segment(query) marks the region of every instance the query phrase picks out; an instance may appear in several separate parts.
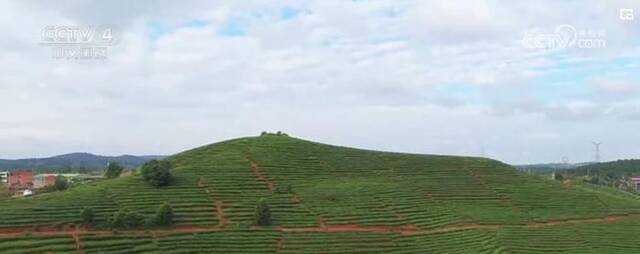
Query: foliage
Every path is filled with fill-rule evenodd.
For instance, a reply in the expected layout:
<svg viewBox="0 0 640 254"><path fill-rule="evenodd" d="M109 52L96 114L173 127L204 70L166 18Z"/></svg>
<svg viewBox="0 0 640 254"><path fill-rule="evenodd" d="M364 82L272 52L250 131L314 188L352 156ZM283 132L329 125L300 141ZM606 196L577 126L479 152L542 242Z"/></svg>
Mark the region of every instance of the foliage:
<svg viewBox="0 0 640 254"><path fill-rule="evenodd" d="M255 215L256 219L256 224L260 226L270 226L272 222L271 214L271 210L269 205L266 200L267 199L261 198L263 199L260 199L256 207Z"/></svg>
<svg viewBox="0 0 640 254"><path fill-rule="evenodd" d="M174 218L173 208L166 202L160 206L157 211L155 215L155 224L161 226L168 226L172 224L173 224L173 216Z"/></svg>
<svg viewBox="0 0 640 254"><path fill-rule="evenodd" d="M56 176L56 177L54 185L56 190L61 191L66 190L68 187L68 182L67 178L61 175Z"/></svg>
<svg viewBox="0 0 640 254"><path fill-rule="evenodd" d="M82 223L83 223L87 225L92 224L94 221L94 213L92 208L86 207L81 211L80 216Z"/></svg>
<svg viewBox="0 0 640 254"><path fill-rule="evenodd" d="M167 158L176 169L171 172L177 176L171 185L161 189L152 188L137 177L125 177L76 186L68 190L35 197L0 200L0 227L28 227L32 225L51 225L78 220L78 212L83 207L92 207L96 215L94 226L107 225L107 218L119 217L124 230L126 212L114 217L114 212L127 207L145 216L139 227L151 226L155 219L154 213L164 201L172 205L176 227L199 226L208 232L190 233L170 232L154 236L145 230L139 230L135 233L121 230L119 234L82 234L82 249L87 253L170 253L174 252L205 253L260 253L264 252L309 253L321 251L331 253L439 253L512 252L543 253L547 252L600 253L636 253L639 248L640 219L631 216L624 220L599 223L582 222L534 227L527 226L536 221L555 221L603 218L610 214L632 214L640 211L640 196L619 195L620 191L603 192L612 188L583 184L561 184L546 177L525 174L497 161L479 158L378 152L326 145L283 136L268 135L261 137L236 139L194 149ZM318 228L320 224L333 225L344 224L401 228L413 224L421 231L435 229L438 233L403 234L396 232L282 232L274 228L252 228L257 222L257 204L260 197L267 197L271 223L285 228ZM13 252L64 253L76 251L74 240L67 235L31 237L23 234L0 241L0 249ZM439 230L457 225L479 225L479 230ZM276 242L282 237L286 238L285 248L278 250ZM288 185L294 186L295 195L287 194ZM216 230L217 225L224 225L224 230ZM277 192L271 191L270 186L278 187ZM498 225L486 229L481 225Z"/></svg>
<svg viewBox="0 0 640 254"><path fill-rule="evenodd" d="M587 175L607 176L611 178L615 177L620 178L636 175L640 175L640 159L628 159L626 160L620 160L593 164L580 167L568 170L567 169L567 173L574 175Z"/></svg>
<svg viewBox="0 0 640 254"><path fill-rule="evenodd" d="M130 211L123 209L116 212L113 216L110 221L110 225L114 228L134 228L139 227L145 224L146 217L136 212Z"/></svg>
<svg viewBox="0 0 640 254"><path fill-rule="evenodd" d="M106 170L105 175L106 178L118 178L124 169L123 165L122 167L118 162L112 161L114 162L110 162Z"/></svg>
<svg viewBox="0 0 640 254"><path fill-rule="evenodd" d="M173 178L171 171L171 166L170 162L164 160L160 161L156 160L151 160L143 165L141 169L142 174L144 179L150 184L155 187L167 186L172 182Z"/></svg>

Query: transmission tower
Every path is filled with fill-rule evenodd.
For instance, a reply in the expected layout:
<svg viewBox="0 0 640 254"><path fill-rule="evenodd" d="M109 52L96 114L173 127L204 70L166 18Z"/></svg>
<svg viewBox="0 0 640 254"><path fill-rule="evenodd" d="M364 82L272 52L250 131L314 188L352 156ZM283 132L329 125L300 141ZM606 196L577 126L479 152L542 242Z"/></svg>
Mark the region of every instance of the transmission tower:
<svg viewBox="0 0 640 254"><path fill-rule="evenodd" d="M600 145L603 143L601 142L592 142L593 146L594 144L595 150L595 162L600 162Z"/></svg>

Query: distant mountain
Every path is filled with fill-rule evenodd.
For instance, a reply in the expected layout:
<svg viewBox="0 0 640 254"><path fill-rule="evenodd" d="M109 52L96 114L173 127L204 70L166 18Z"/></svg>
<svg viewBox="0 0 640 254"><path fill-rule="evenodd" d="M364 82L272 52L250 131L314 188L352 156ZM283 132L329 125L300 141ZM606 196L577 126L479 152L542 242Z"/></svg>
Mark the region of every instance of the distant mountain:
<svg viewBox="0 0 640 254"><path fill-rule="evenodd" d="M640 175L640 159L627 159L625 160L620 160L593 164L579 167L567 170L568 173L576 175L593 175L617 177L623 177L635 175Z"/></svg>
<svg viewBox="0 0 640 254"><path fill-rule="evenodd" d="M580 163L544 163L536 164L518 165L514 165L514 167L520 170L525 171L530 171L533 173L546 173L561 170L559 171L566 170L581 167L593 164L593 162L582 162Z"/></svg>
<svg viewBox="0 0 640 254"><path fill-rule="evenodd" d="M93 170L105 168L108 163L114 161L118 162L126 167L136 167L151 159L160 159L165 157L163 156L135 156L131 155L113 156L104 156L87 153L71 153L67 154L45 158L36 158L9 160L0 159L0 170L31 169L40 171L51 170Z"/></svg>

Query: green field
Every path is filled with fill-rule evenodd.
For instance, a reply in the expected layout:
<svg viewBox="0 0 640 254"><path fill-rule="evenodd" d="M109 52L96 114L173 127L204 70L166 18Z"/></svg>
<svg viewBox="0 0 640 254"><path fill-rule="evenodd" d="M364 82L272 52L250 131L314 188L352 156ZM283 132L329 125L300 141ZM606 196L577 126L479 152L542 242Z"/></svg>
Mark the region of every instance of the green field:
<svg viewBox="0 0 640 254"><path fill-rule="evenodd" d="M638 199L614 192L570 185L524 174L501 162L482 158L390 153L331 146L278 135L236 139L198 148L169 157L174 166L175 181L171 186L158 189L152 188L138 176L125 177L76 187L66 191L19 199L0 200L0 253L48 253L71 252L96 253L428 253L640 253L640 203ZM151 216L162 202L170 202L177 215L177 224L171 229L112 231L101 227L114 212L125 207ZM272 209L274 226L260 229L254 225L254 210L259 198L266 198ZM90 206L96 213L98 226L77 233L66 228L78 221L80 210ZM42 230L47 227L57 227L60 231Z"/></svg>

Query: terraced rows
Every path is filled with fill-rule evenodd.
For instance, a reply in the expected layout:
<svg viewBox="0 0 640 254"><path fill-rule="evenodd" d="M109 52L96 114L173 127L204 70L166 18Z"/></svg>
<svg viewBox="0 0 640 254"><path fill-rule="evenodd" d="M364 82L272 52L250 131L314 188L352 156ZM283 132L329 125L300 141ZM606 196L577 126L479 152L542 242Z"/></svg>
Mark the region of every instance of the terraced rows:
<svg viewBox="0 0 640 254"><path fill-rule="evenodd" d="M640 212L640 201L612 192L605 192L580 186L573 186L525 175L497 161L480 158L385 153L324 145L281 136L269 135L263 137L232 140L191 150L168 158L174 165L175 182L169 187L157 189L149 187L139 176L126 177L78 187L68 191L15 200L0 200L0 228L19 226L35 227L39 225L60 226L77 222L81 208L92 207L99 223L92 229L100 229L116 210L129 209L151 216L162 202L169 202L174 208L178 228L205 226L212 232L158 234L143 230L135 234L127 233L83 234L81 240L84 253L346 253L542 253L554 250L578 253L627 252L640 248L633 237L640 231L637 218L614 223L615 227L605 227L603 222L584 225L562 225L539 228L526 228L528 222L572 218L592 218L614 213ZM67 236L0 236L0 251L71 252L75 250L74 238ZM254 228L254 208L260 198L266 198L272 210L274 228ZM374 232L317 232L330 226L349 229L355 226L381 229ZM415 229L413 233L402 234L385 231L385 227ZM313 229L308 232L293 233L282 229ZM599 232L607 232L607 237L598 237Z"/></svg>
<svg viewBox="0 0 640 254"><path fill-rule="evenodd" d="M42 237L22 236L20 237L0 237L0 253L5 254L39 253L71 253L76 251L74 239L68 236L50 236Z"/></svg>

